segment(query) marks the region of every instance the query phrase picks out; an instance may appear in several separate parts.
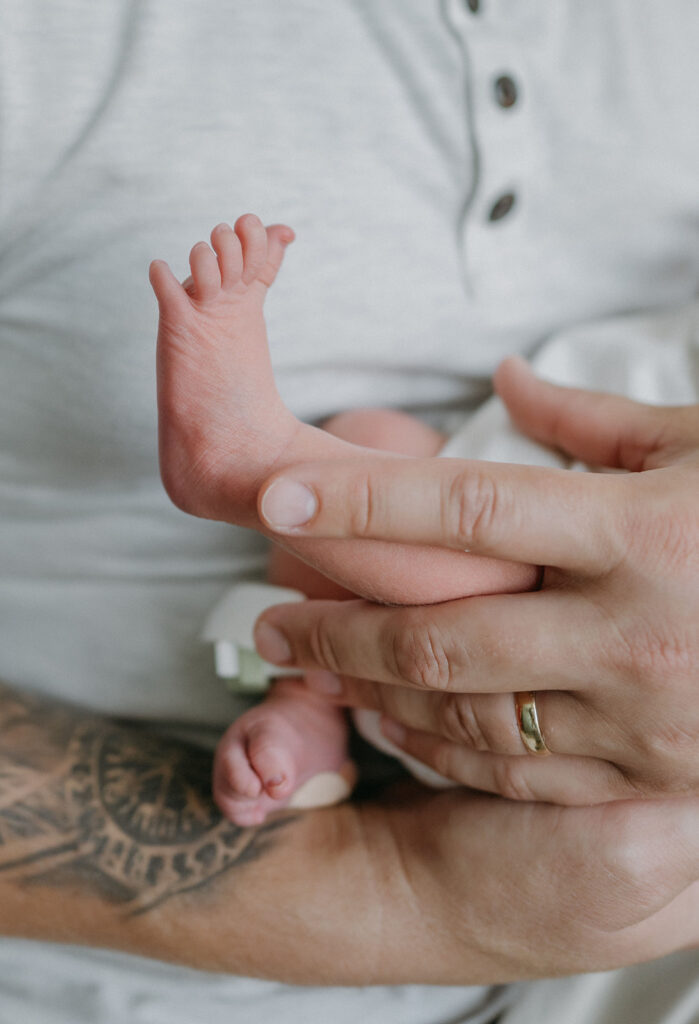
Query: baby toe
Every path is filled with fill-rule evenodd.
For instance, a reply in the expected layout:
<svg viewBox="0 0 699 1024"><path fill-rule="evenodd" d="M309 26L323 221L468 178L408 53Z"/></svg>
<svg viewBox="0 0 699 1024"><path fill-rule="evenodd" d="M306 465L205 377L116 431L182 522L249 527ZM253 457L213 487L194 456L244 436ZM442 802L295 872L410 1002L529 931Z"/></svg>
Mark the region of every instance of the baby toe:
<svg viewBox="0 0 699 1024"><path fill-rule="evenodd" d="M223 223L216 226L211 233L211 243L218 258L222 287L227 288L233 287L240 281L243 270L243 255L241 242L238 236L228 224Z"/></svg>
<svg viewBox="0 0 699 1024"><path fill-rule="evenodd" d="M249 799L257 798L262 792L262 782L251 764L243 744L236 741L222 755L222 780L227 786L230 792Z"/></svg>
<svg viewBox="0 0 699 1024"><path fill-rule="evenodd" d="M273 283L281 266L287 246L295 240L295 234L291 228L285 225L276 224L270 226L266 229L267 239L267 256L265 264L257 277L266 287L270 287Z"/></svg>
<svg viewBox="0 0 699 1024"><path fill-rule="evenodd" d="M176 317L181 316L189 307L189 301L183 285L179 283L166 262L162 260L154 260L149 266L149 279L161 310L166 314L174 311Z"/></svg>
<svg viewBox="0 0 699 1024"><path fill-rule="evenodd" d="M297 776L297 767L293 754L284 743L284 737L275 731L267 729L258 729L253 731L248 741L248 754L250 761L266 792L276 800L286 799L293 791Z"/></svg>
<svg viewBox="0 0 699 1024"><path fill-rule="evenodd" d="M259 275L267 263L267 237L265 229L259 218L253 214L245 214L236 221L235 230L241 244L244 264L242 275L242 279L245 284L251 284Z"/></svg>
<svg viewBox="0 0 699 1024"><path fill-rule="evenodd" d="M196 300L202 302L207 302L214 298L219 292L221 287L221 278L218 261L211 249L205 242L199 242L192 249L190 255L190 263L193 285L192 297Z"/></svg>

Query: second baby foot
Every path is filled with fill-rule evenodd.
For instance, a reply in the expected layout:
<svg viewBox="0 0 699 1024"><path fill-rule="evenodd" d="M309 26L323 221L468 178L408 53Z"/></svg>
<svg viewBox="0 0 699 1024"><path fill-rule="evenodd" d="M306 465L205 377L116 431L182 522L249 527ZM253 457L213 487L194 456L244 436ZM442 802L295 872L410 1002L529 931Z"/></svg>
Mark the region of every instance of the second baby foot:
<svg viewBox="0 0 699 1024"><path fill-rule="evenodd" d="M254 506L256 490L300 425L279 399L273 378L262 305L281 265L286 246L295 238L292 229L281 224L265 228L257 216L246 214L237 221L234 229L220 223L211 233L211 246L201 241L190 252L191 276L181 285L163 261L152 262L149 277L158 301L160 312L157 355L160 463L164 483L173 502L188 512L210 518L234 518L243 524Z"/></svg>
<svg viewBox="0 0 699 1024"><path fill-rule="evenodd" d="M221 739L214 760L213 791L218 806L228 819L241 826L250 826L262 823L268 814L296 802L293 797L314 780L330 785L325 798L317 792L309 795L307 806L333 803L349 794L354 784L355 771L347 753L348 725L344 712L310 693L292 680L277 682L264 702L252 708L233 723Z"/></svg>

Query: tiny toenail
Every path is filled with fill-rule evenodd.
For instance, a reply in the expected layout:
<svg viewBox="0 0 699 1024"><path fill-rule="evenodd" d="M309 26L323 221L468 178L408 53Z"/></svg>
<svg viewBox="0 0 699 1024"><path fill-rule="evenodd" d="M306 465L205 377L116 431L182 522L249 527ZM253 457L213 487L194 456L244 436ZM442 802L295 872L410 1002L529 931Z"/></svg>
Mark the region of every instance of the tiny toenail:
<svg viewBox="0 0 699 1024"><path fill-rule="evenodd" d="M290 645L282 632L265 622L260 622L255 626L254 633L255 646L259 655L268 662L282 665L290 663L292 659L292 653Z"/></svg>
<svg viewBox="0 0 699 1024"><path fill-rule="evenodd" d="M283 531L304 525L312 519L317 510L317 500L314 494L308 487L294 480L281 478L274 481L264 494L260 510L262 518L274 530Z"/></svg>
<svg viewBox="0 0 699 1024"><path fill-rule="evenodd" d="M339 696L342 692L342 683L339 677L333 673L323 670L314 670L305 674L305 683L308 688L314 692L330 696Z"/></svg>

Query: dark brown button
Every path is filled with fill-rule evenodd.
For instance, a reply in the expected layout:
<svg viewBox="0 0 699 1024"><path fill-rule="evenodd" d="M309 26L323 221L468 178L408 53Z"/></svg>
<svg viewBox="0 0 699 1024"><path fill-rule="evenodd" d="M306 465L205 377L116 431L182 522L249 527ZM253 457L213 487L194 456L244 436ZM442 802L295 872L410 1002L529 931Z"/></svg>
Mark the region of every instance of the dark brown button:
<svg viewBox="0 0 699 1024"><path fill-rule="evenodd" d="M513 193L505 193L495 202L490 211L488 219L492 222L498 221L508 215L515 205L516 198Z"/></svg>
<svg viewBox="0 0 699 1024"><path fill-rule="evenodd" d="M494 84L495 95L497 102L501 107L506 108L512 107L517 102L517 88L513 80L510 76L504 75L497 78Z"/></svg>
<svg viewBox="0 0 699 1024"><path fill-rule="evenodd" d="M467 4L470 10L474 14L479 12L480 6L480 0L467 0Z"/></svg>

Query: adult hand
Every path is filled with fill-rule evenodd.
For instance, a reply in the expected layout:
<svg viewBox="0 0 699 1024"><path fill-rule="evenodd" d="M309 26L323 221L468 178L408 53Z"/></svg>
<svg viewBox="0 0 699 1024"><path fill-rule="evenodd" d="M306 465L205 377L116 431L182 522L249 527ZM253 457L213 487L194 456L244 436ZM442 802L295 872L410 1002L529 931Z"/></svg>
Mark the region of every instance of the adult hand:
<svg viewBox="0 0 699 1024"><path fill-rule="evenodd" d="M368 805L363 827L370 838L387 827L394 837L398 855L389 875L380 859L381 889L387 877L405 887L404 897L393 898L386 920L386 946L406 905L419 908L420 934L411 938L423 955L440 955L442 934L448 937L441 983L459 980L459 964L469 963L469 981L482 983L604 970L699 946L699 802L696 798L606 803L591 807L563 807L539 803L515 803L462 790L415 796L412 785L403 804Z"/></svg>
<svg viewBox="0 0 699 1024"><path fill-rule="evenodd" d="M620 398L560 387L537 380L520 360L510 359L499 370L495 385L517 426L528 435L589 464L626 470L623 474L584 473L460 460L416 460L369 456L364 460L304 464L275 474L260 491L260 510L270 484L290 479L311 489L318 509L310 522L279 531L299 536L372 538L437 545L544 566L541 589L535 593L474 597L435 606L403 608L375 606L365 602L310 602L271 609L259 621L283 633L293 655L282 663L334 672L338 678L317 677L338 703L381 710L389 718L384 731L407 752L459 783L518 799L580 804L641 795L699 794L699 407L666 408L645 406ZM539 720L551 757L528 756L517 729L512 692L536 690ZM257 633L260 652L271 661L274 657L268 630Z"/></svg>

